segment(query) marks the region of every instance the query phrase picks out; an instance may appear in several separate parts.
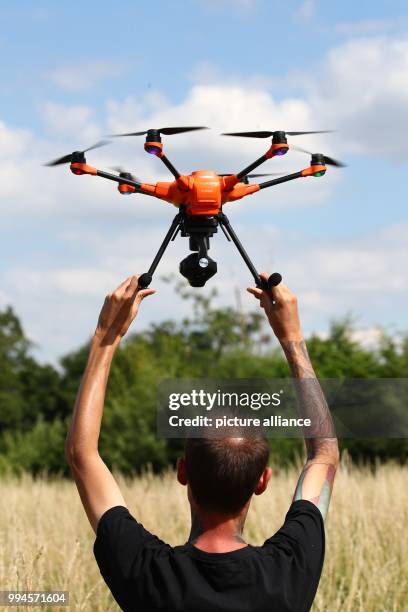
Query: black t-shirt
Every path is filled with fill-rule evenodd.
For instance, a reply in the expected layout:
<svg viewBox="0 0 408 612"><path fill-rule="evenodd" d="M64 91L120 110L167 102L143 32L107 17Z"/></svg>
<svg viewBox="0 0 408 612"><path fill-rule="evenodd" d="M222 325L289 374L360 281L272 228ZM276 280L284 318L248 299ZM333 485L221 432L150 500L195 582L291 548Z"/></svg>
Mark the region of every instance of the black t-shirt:
<svg viewBox="0 0 408 612"><path fill-rule="evenodd" d="M150 533L134 519L125 507L117 506L110 509L102 516L98 525L94 553L102 576L122 610L136 612L174 611L203 612L266 612L304 612L310 609L317 589L323 564L325 540L322 516L317 507L309 501L300 500L292 503L282 527L261 546L250 546L226 553L207 553L190 544L172 547Z"/></svg>

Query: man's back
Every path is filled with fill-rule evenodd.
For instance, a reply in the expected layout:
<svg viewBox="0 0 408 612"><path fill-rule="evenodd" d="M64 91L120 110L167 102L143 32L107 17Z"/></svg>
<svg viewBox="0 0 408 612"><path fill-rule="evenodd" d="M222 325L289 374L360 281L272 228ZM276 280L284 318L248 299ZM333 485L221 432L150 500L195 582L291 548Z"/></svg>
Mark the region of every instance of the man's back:
<svg viewBox="0 0 408 612"><path fill-rule="evenodd" d="M292 504L281 529L260 547L249 546L225 553L206 553L190 543L172 548L147 531L133 518L125 507L117 506L107 511L99 522L94 551L101 572L112 593L123 610L159 610L174 611L181 610L195 612L219 611L229 612L274 610L280 612L293 611L300 612L309 610L318 585L324 558L324 528L322 516L318 508L309 501L299 500Z"/></svg>

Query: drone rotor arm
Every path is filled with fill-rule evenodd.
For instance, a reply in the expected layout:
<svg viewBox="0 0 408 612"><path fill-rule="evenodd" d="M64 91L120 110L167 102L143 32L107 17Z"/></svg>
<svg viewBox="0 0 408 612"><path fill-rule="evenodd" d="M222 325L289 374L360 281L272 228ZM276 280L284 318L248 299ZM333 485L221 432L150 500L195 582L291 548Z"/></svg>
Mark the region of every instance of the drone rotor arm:
<svg viewBox="0 0 408 612"><path fill-rule="evenodd" d="M251 172L269 159L268 154L269 153L266 153L242 170L236 174L237 179L239 180L243 178Z"/></svg>
<svg viewBox="0 0 408 612"><path fill-rule="evenodd" d="M321 176L325 174L326 170L326 166L321 164L314 164L302 170L297 172L264 182L259 184L259 189L263 189L265 188L274 186L282 183L291 181L300 178L311 176Z"/></svg>
<svg viewBox="0 0 408 612"><path fill-rule="evenodd" d="M264 163L269 159L286 153L289 148L286 142L284 143L274 143L272 142L271 146L265 154L260 157L252 163L238 173L236 175L239 181L245 177L255 169Z"/></svg>
<svg viewBox="0 0 408 612"><path fill-rule="evenodd" d="M180 178L181 175L178 171L162 151L160 155L158 155L158 156L170 172L175 178L176 180Z"/></svg>
<svg viewBox="0 0 408 612"><path fill-rule="evenodd" d="M102 178L116 182L120 187L125 185L134 188L129 192L143 193L147 195L155 195L155 186L139 182L139 181L126 178L116 174L114 174L100 170L91 166L86 163L71 163L70 168L73 173L79 175L88 174L94 176L98 176Z"/></svg>
<svg viewBox="0 0 408 612"><path fill-rule="evenodd" d="M274 179L260 183L259 185L259 189L263 189L269 187L270 187L286 182L300 178L304 176L302 173L304 171L300 171Z"/></svg>

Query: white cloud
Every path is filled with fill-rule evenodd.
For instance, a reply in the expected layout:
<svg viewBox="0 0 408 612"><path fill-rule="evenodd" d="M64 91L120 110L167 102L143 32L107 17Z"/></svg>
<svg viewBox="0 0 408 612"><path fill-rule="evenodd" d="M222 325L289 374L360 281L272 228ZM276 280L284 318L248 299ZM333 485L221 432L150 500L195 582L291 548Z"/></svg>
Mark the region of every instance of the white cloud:
<svg viewBox="0 0 408 612"><path fill-rule="evenodd" d="M350 335L352 341L356 342L364 348L370 350L374 350L378 348L384 336L384 331L380 326L364 327L360 328L352 321L353 328ZM313 334L324 340L328 338L329 334L328 330L315 332Z"/></svg>
<svg viewBox="0 0 408 612"><path fill-rule="evenodd" d="M93 113L92 109L86 106L75 105L70 106L48 102L43 106L43 117L46 129L55 138L63 138L71 140L75 134L75 138L80 138L82 142L81 146L86 146L87 143L91 144L93 140L100 138L101 134L100 129L93 119Z"/></svg>
<svg viewBox="0 0 408 612"><path fill-rule="evenodd" d="M222 71L213 63L206 61L202 61L195 65L189 75L191 83L203 86L209 85L232 86L238 86L241 90L243 82L243 77L239 70L231 70L226 73ZM271 76L262 74L253 73L245 76L245 90L269 90L279 80Z"/></svg>
<svg viewBox="0 0 408 612"><path fill-rule="evenodd" d="M10 304L11 300L10 298L5 292L1 291L0 292L0 308L4 308L5 306Z"/></svg>
<svg viewBox="0 0 408 612"><path fill-rule="evenodd" d="M81 59L76 63L62 66L48 73L46 77L60 88L71 91L82 91L94 87L96 83L102 80L119 76L123 73L124 67L109 60L85 60Z"/></svg>
<svg viewBox="0 0 408 612"><path fill-rule="evenodd" d="M298 278L302 288L307 289L309 281L308 276L303 270L309 270L313 277L313 281L323 289L335 285L340 288L347 287L354 299L360 295L374 294L378 300L386 296L388 292L403 293L408 291L408 277L404 264L408 259L408 224L401 224L388 227L379 232L349 240L338 242L320 240L307 246L303 251L301 261L293 257L288 266L288 275L292 278Z"/></svg>
<svg viewBox="0 0 408 612"><path fill-rule="evenodd" d="M309 78L309 102L313 108L319 111L320 119L326 124L335 126L340 130L344 148L348 148L353 152L366 155L387 156L404 161L408 161L408 39L404 38L396 39L381 37L352 40L330 51L320 69L318 78Z"/></svg>
<svg viewBox="0 0 408 612"><path fill-rule="evenodd" d="M33 147L34 140L31 134L28 130L18 129L11 129L2 121L0 121L0 160L12 160L12 163L15 163Z"/></svg>
<svg viewBox="0 0 408 612"><path fill-rule="evenodd" d="M352 340L358 343L364 347L368 349L372 349L378 347L383 337L383 330L379 327L372 327L368 328L364 328L358 329L353 330L352 335Z"/></svg>
<svg viewBox="0 0 408 612"><path fill-rule="evenodd" d="M212 126L212 131L194 132L180 136L169 137L165 140L166 148L169 156L177 155L187 170L197 167L211 167L219 171L228 171L226 164L232 169L237 170L251 161L267 150L271 140L237 139L219 136L220 132L255 129L273 129L283 125L285 129L301 129L317 127L312 109L308 102L299 98L287 98L279 101L261 87L248 88L241 84L229 82L222 84L217 77L216 82L209 82L205 84L194 84L184 99L176 105L164 99L152 109L149 99L134 100L127 98L123 102L109 101L109 132L118 133L135 129L145 129L150 126L183 125L187 124ZM143 139L131 138L121 140L120 146L130 148L137 153L142 147ZM291 165L289 156L284 160L273 160L264 166L273 170L285 163L285 168ZM308 144L321 147L327 139L323 136L309 137ZM292 158L292 163L300 164L302 158L297 155ZM303 158L307 165L308 158Z"/></svg>

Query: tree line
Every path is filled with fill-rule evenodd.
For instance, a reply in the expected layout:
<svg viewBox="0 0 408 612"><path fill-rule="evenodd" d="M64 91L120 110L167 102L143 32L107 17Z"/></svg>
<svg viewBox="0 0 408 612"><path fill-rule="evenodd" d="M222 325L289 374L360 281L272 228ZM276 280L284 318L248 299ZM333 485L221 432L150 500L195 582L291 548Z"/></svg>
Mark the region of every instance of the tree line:
<svg viewBox="0 0 408 612"><path fill-rule="evenodd" d="M237 307L216 308L214 304L215 292L205 297L195 292L179 288L179 292L190 304L190 316L181 321L167 320L129 336L115 355L108 387L100 444L101 454L110 467L126 474L132 474L149 467L158 472L173 464L182 447L182 441L156 438L156 395L158 381L171 378L247 378L268 379L289 377L288 365L265 325L265 317L259 312L244 313ZM42 472L68 474L64 453L64 443L77 391L86 362L89 343L64 356L57 367L41 364L33 356L33 348L17 315L10 306L0 311L0 473L28 471L35 474ZM408 333L395 338L384 333L376 349L368 349L353 340L351 320L345 319L331 324L327 337L311 336L307 343L311 358L319 378L405 378L408 371ZM407 439L378 439L352 440L342 440L342 448L346 448L353 459L373 462L391 458L403 462L407 456L408 444ZM271 440L272 459L284 465L292 461L302 452L303 443L300 439L280 439Z"/></svg>

